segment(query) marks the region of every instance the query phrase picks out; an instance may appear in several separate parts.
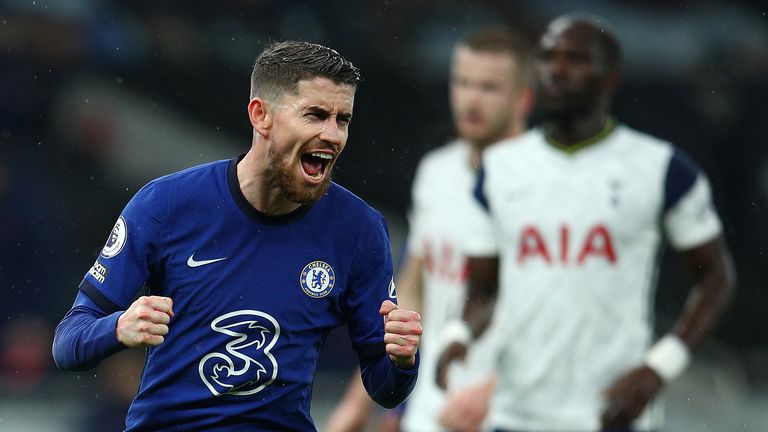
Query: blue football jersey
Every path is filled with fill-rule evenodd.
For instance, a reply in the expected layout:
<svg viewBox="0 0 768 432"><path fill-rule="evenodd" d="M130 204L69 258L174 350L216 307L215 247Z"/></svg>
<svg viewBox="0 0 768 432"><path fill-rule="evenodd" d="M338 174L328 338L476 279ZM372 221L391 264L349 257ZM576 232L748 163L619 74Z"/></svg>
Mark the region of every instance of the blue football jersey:
<svg viewBox="0 0 768 432"><path fill-rule="evenodd" d="M319 201L282 216L267 216L254 209L244 197L237 182L237 158L198 166L154 180L141 189L125 207L98 258L79 288L107 313L128 309L138 293L171 297L175 314L163 344L149 348L139 391L129 410L126 430L315 430L310 414L313 375L324 339L333 328L348 323L352 344L359 353L384 353L383 320L378 311L383 300L395 298L389 236L382 215L335 182Z"/></svg>

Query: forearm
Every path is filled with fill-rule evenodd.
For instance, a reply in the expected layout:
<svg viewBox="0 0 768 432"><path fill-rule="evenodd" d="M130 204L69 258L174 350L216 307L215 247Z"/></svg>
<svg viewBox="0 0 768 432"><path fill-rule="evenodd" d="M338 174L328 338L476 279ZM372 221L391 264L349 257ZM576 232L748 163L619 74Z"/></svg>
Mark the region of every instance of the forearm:
<svg viewBox="0 0 768 432"><path fill-rule="evenodd" d="M670 333L656 342L646 354L645 365L651 368L665 382L674 379L684 371L690 360L690 351L702 342L713 330L730 303L735 287L735 274L729 253L722 239L718 238L705 244L686 251L682 254L696 283L688 295L684 310Z"/></svg>
<svg viewBox="0 0 768 432"><path fill-rule="evenodd" d="M417 379L419 362L419 353L416 354L416 363L413 367L405 369L395 366L386 352L380 355L366 356L359 356L362 380L369 395L376 403L386 408L394 408L405 400L412 391Z"/></svg>
<svg viewBox="0 0 768 432"><path fill-rule="evenodd" d="M62 370L81 371L92 369L103 359L125 348L117 339L115 331L117 321L122 311L107 315L99 309L83 301L84 294L80 293L75 304L57 327L55 332L52 352L57 367Z"/></svg>
<svg viewBox="0 0 768 432"><path fill-rule="evenodd" d="M498 278L498 258L470 258L470 279L467 290L467 299L462 316L464 321L471 331L473 338L479 338L491 323L499 289Z"/></svg>
<svg viewBox="0 0 768 432"><path fill-rule="evenodd" d="M683 312L673 327L673 332L683 340L688 347L692 348L698 345L711 333L730 304L735 290L735 271L730 255L723 245L722 239L718 239L711 244L703 247L698 253L705 254L705 259L689 259L689 265L696 281L688 296Z"/></svg>

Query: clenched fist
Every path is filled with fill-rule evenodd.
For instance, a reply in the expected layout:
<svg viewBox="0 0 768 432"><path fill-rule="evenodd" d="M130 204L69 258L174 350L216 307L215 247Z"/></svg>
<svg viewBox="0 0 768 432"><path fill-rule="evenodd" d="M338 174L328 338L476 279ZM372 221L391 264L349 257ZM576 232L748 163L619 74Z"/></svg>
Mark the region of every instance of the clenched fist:
<svg viewBox="0 0 768 432"><path fill-rule="evenodd" d="M141 296L118 318L116 333L118 341L127 347L132 348L137 347L156 346L164 343L164 337L169 331L168 325L174 314L172 308L172 299L167 297L153 296Z"/></svg>
<svg viewBox="0 0 768 432"><path fill-rule="evenodd" d="M381 306L379 312L384 318L384 326L385 332L384 339L386 351L395 365L401 368L409 368L415 366L415 357L420 341L420 336L422 333L422 329L420 321L420 316L417 312L401 309L391 301L385 300Z"/></svg>

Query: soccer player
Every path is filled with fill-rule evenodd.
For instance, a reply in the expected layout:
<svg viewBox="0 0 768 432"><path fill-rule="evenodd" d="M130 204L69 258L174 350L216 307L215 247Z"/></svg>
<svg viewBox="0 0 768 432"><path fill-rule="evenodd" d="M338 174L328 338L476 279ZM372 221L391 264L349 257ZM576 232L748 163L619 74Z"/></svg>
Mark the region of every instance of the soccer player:
<svg viewBox="0 0 768 432"><path fill-rule="evenodd" d="M464 225L470 257L470 283L462 320L451 325L447 336L456 340L440 354L438 380L444 384L447 365L463 356L471 341L481 335L493 317L502 323L506 337L489 424L499 431L535 431L658 430L661 422L652 402L663 386L682 373L693 349L710 333L732 297L735 275L705 174L674 146L620 124L609 113L610 102L619 81L620 47L612 32L593 17L564 16L551 22L539 43L537 69L542 126L485 151L477 193L487 212L475 212L473 221ZM669 332L652 345L653 290L660 239L665 238L686 263L694 283L681 316Z"/></svg>
<svg viewBox="0 0 768 432"><path fill-rule="evenodd" d="M253 130L252 146L245 155L192 168L154 180L139 191L122 212L96 262L81 282L75 303L57 328L52 353L61 370L86 370L111 354L126 348L148 348L140 389L127 414L127 431L204 430L315 431L310 414L311 388L319 351L328 332L346 322L360 362L363 382L374 400L387 407L397 406L410 393L417 377L417 351L421 330L419 314L397 307L387 229L381 214L331 180L332 169L347 140L359 70L334 50L306 42L283 42L270 45L257 58L252 75L248 114ZM146 295L133 299L143 285Z"/></svg>
<svg viewBox="0 0 768 432"><path fill-rule="evenodd" d="M403 304L422 312L425 333L422 345L422 377L434 377L439 344L438 337L441 328L460 315L466 291L467 261L464 246L464 229L467 209L472 207L472 193L482 150L490 144L523 133L532 102L532 54L528 43L514 32L504 27L489 27L474 32L461 39L455 47L451 68L450 95L454 122L459 138L426 154L419 164L412 189L412 209L406 259L397 284ZM494 383L491 363L482 363L485 356L482 345L473 364L472 377L446 394L438 388L433 379L420 379L407 403L400 427L402 431L426 432L450 429L474 430L480 426L487 412L489 399ZM359 383L353 380L344 399L329 420L328 432L348 432L358 430L364 425L371 403ZM491 339L484 339L485 344L492 343Z"/></svg>

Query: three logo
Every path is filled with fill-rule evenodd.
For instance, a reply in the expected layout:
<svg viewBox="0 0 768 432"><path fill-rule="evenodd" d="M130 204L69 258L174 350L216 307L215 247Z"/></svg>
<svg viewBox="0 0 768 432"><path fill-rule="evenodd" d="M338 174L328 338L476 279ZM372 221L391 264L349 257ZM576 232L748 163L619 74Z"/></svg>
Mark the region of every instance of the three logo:
<svg viewBox="0 0 768 432"><path fill-rule="evenodd" d="M214 396L227 395L250 395L259 392L274 381L278 373L278 364L271 351L280 336L280 326L276 319L264 312L253 310L238 310L219 316L209 324L212 330L230 337L230 341L226 343L224 352L212 352L203 357L198 364L199 377Z"/></svg>

